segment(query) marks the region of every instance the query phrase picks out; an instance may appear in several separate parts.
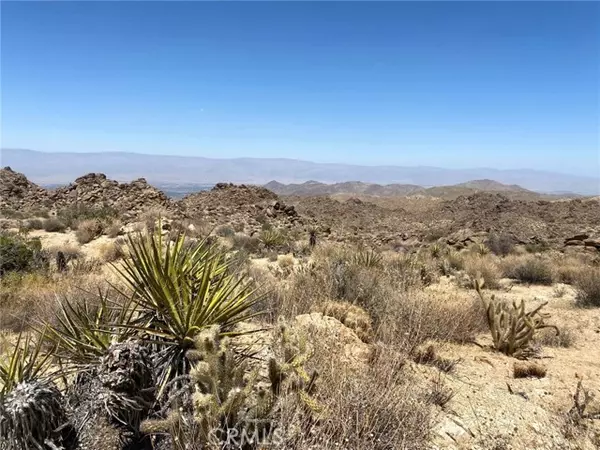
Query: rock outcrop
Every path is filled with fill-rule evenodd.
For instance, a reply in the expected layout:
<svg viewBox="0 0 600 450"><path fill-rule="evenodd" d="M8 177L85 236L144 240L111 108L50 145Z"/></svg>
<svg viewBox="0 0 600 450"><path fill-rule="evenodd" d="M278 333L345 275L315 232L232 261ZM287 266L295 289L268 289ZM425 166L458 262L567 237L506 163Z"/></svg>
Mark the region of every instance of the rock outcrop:
<svg viewBox="0 0 600 450"><path fill-rule="evenodd" d="M107 178L103 173L91 173L78 178L68 186L51 191L49 195L56 208L77 204L93 207L101 205L113 208L125 215L131 217L147 209L158 208L175 211L176 207L163 192L153 187L143 177L128 183L121 183Z"/></svg>
<svg viewBox="0 0 600 450"><path fill-rule="evenodd" d="M47 191L34 183L30 182L23 174L16 172L9 167L0 169L0 208L4 209L21 210L36 208L47 207L51 204L51 200L49 200Z"/></svg>

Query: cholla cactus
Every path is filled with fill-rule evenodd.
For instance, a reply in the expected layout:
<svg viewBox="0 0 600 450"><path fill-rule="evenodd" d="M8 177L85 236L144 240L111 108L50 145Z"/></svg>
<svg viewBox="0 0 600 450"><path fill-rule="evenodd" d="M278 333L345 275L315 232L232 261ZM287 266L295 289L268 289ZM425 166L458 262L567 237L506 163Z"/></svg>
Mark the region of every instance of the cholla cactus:
<svg viewBox="0 0 600 450"><path fill-rule="evenodd" d="M483 280L475 280L474 286L486 309L486 316L495 348L508 356L524 357L531 352L531 342L537 330L545 328L554 328L558 336L559 331L556 326L545 324L544 320L550 316L539 312L548 302L543 303L530 312L526 312L523 299L518 306L515 301L510 306L506 303L498 300L492 295L490 300L486 300L482 292Z"/></svg>
<svg viewBox="0 0 600 450"><path fill-rule="evenodd" d="M189 399L176 398L174 403L179 403L163 418L143 421L141 431L146 434L169 434L175 448L180 449L192 448L215 449L227 448L224 444L231 430L237 430L238 435L245 433L250 436L264 436L274 428L278 401L285 393L302 392L301 397L310 402L309 392L314 386L316 375L308 376L301 367L306 357L291 345L287 345L286 353L289 357L282 363L277 362L274 358L269 361L269 376L270 386L259 380L258 370L250 370L244 359L237 355L228 339L220 339L218 325L205 330L198 335L195 341L195 348L187 352L186 357L194 363L188 378L192 392Z"/></svg>

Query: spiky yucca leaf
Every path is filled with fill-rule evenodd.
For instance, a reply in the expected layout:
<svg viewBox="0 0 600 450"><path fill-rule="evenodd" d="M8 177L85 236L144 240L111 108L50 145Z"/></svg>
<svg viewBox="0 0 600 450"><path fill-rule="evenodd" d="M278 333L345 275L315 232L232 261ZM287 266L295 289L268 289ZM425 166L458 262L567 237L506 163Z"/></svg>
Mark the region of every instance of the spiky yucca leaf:
<svg viewBox="0 0 600 450"><path fill-rule="evenodd" d="M284 245L286 242L286 237L281 231L277 229L272 228L270 229L266 229L261 232L260 239L263 244L268 248L270 248Z"/></svg>
<svg viewBox="0 0 600 450"><path fill-rule="evenodd" d="M132 292L132 300L138 311L139 318L124 327L136 330L150 337L154 344L162 348L160 365L162 369L158 377L160 394L170 379L189 373L190 365L185 355L186 351L194 346L194 337L205 328L216 325L228 332L234 324L259 314L252 309L260 298L245 279L229 273L229 263L223 254L203 240L192 245L186 245L185 235L180 233L171 241L164 242L159 230L153 234L130 237L128 242L130 258L124 260L122 266L114 266Z"/></svg>
<svg viewBox="0 0 600 450"><path fill-rule="evenodd" d="M99 290L97 301L84 300L79 302L73 302L68 299L63 299L60 304L60 308L55 317L55 324L47 324L47 340L55 345L55 356L68 365L78 367L97 363L113 342L120 342L130 337L132 331L122 328L132 320L135 310L130 307L130 302L118 304L109 300L107 294Z"/></svg>
<svg viewBox="0 0 600 450"><path fill-rule="evenodd" d="M41 351L45 336L45 332L42 333L34 344L31 335L24 337L22 333L19 334L12 353L5 359L0 358L0 401L5 394L11 391L20 383L34 380L46 373L49 365L49 354L42 354Z"/></svg>
<svg viewBox="0 0 600 450"><path fill-rule="evenodd" d="M374 268L378 267L382 264L383 258L381 254L372 249L360 249L350 254L350 263L354 265L369 268Z"/></svg>

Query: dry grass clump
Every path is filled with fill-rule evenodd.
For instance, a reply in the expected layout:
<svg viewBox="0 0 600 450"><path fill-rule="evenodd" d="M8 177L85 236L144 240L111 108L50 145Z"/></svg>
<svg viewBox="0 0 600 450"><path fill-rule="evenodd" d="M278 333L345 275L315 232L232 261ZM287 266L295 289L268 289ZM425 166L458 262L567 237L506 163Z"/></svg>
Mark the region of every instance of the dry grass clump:
<svg viewBox="0 0 600 450"><path fill-rule="evenodd" d="M106 227L105 231L106 235L110 238L116 238L120 235L122 234L122 223L119 221L113 221L111 224Z"/></svg>
<svg viewBox="0 0 600 450"><path fill-rule="evenodd" d="M67 226L60 220L56 218L51 218L44 220L43 227L44 230L48 232L63 232L66 230Z"/></svg>
<svg viewBox="0 0 600 450"><path fill-rule="evenodd" d="M44 221L40 219L31 219L26 222L26 225L27 229L32 230L40 230L44 228Z"/></svg>
<svg viewBox="0 0 600 450"><path fill-rule="evenodd" d="M384 342L391 344L409 353L413 353L415 349L430 340L463 343L470 342L480 333L487 329L485 317L485 312L481 303L469 297L459 297L436 293L420 293L408 292L390 299L385 312L386 318L376 330L377 336Z"/></svg>
<svg viewBox="0 0 600 450"><path fill-rule="evenodd" d="M527 378L531 377L536 378L542 378L546 376L547 370L546 368L538 363L529 361L515 361L513 367L513 374L514 378Z"/></svg>
<svg viewBox="0 0 600 450"><path fill-rule="evenodd" d="M558 334L554 330L548 329L541 330L534 336L534 343L546 347L553 347L570 348L574 346L577 340L577 333L575 329L568 327L561 327Z"/></svg>
<svg viewBox="0 0 600 450"><path fill-rule="evenodd" d="M578 258L570 256L571 257L562 257L555 260L553 265L555 282L568 284L574 284L575 281L580 271L586 266L585 262Z"/></svg>
<svg viewBox="0 0 600 450"><path fill-rule="evenodd" d="M126 256L126 252L122 245L116 242L106 242L101 245L98 250L100 257L103 261L108 263L113 262Z"/></svg>
<svg viewBox="0 0 600 450"><path fill-rule="evenodd" d="M97 237L101 235L103 231L103 227L100 221L93 219L88 219L80 222L79 221L75 235L76 234L77 241L81 244L85 244L90 242Z"/></svg>
<svg viewBox="0 0 600 450"><path fill-rule="evenodd" d="M478 254L468 254L465 257L464 270L471 280L482 278L485 282L484 286L491 289L497 289L499 286L499 282L502 274L500 269L493 258L489 256Z"/></svg>
<svg viewBox="0 0 600 450"><path fill-rule="evenodd" d="M450 359L440 356L437 352L436 347L432 344L427 344L429 345L419 347L414 350L412 355L413 359L416 363L430 365L436 367L441 371L447 373L453 372L460 360L461 359Z"/></svg>
<svg viewBox="0 0 600 450"><path fill-rule="evenodd" d="M576 305L584 307L600 307L600 267L589 266L582 269L577 276L574 283L576 291Z"/></svg>
<svg viewBox="0 0 600 450"><path fill-rule="evenodd" d="M501 262L502 269L504 276L523 282L523 283L549 285L553 283L553 271L552 266L548 260L538 256L530 255L524 255L522 256L517 256L504 258Z"/></svg>
<svg viewBox="0 0 600 450"><path fill-rule="evenodd" d="M506 233L502 233L498 234L494 233L490 233L485 243L485 245L489 248L491 252L499 256L506 256L510 254L514 251L515 242L513 237Z"/></svg>
<svg viewBox="0 0 600 450"><path fill-rule="evenodd" d="M321 305L317 310L327 316L334 317L347 327L353 330L358 337L364 342L369 343L373 338L373 331L371 318L365 310L355 305L349 304L349 303L329 301Z"/></svg>
<svg viewBox="0 0 600 450"><path fill-rule="evenodd" d="M168 217L169 213L166 209L158 207L153 207L155 208L150 208L142 212L139 216L139 220L145 224L145 228L150 232L153 232L157 226L159 221Z"/></svg>
<svg viewBox="0 0 600 450"><path fill-rule="evenodd" d="M259 252L260 246L260 241L257 237L253 236L249 236L241 233L237 233L230 237L230 241L232 246L232 250L237 251L241 251L246 252L250 254L255 254Z"/></svg>
<svg viewBox="0 0 600 450"><path fill-rule="evenodd" d="M358 373L350 373L347 367L329 360L323 361L316 367L321 375L316 395L324 411L318 421L308 420L301 410L293 406L282 412L281 429L293 430L300 427L302 431L289 437L284 444L286 449L298 450L312 448L323 450L331 450L340 448L381 450L398 449L425 449L433 424L432 405L429 393L417 387L407 372L403 370L403 361L390 355L387 351L376 357L370 366ZM327 350L315 352L315 358L327 359Z"/></svg>
<svg viewBox="0 0 600 450"><path fill-rule="evenodd" d="M295 259L293 255L291 254L287 254L285 255L279 255L277 259L277 264L278 262L279 267L285 270L289 270L293 267L295 263Z"/></svg>
<svg viewBox="0 0 600 450"><path fill-rule="evenodd" d="M81 249L79 245L74 243L65 243L65 244L53 246L48 248L48 251L55 259L58 253L58 252L62 252L68 262L74 260L78 259L82 257Z"/></svg>

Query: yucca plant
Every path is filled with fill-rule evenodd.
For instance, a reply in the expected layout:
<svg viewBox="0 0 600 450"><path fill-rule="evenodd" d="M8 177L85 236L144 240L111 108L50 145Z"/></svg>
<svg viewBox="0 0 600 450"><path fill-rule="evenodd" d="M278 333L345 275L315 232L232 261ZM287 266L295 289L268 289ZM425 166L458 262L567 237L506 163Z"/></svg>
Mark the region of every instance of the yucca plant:
<svg viewBox="0 0 600 450"><path fill-rule="evenodd" d="M372 249L360 249L351 253L349 260L352 265L364 267L369 268L375 268L380 267L383 261L383 258L381 254Z"/></svg>
<svg viewBox="0 0 600 450"><path fill-rule="evenodd" d="M123 327L131 322L135 311L130 305L129 301L119 304L109 300L107 292L98 291L97 300L91 301L87 298L78 302L74 302L66 298L62 300L54 319L54 324L46 324L46 340L52 343L55 347L54 355L65 365L78 368L97 364L100 358L104 356L112 343L121 342L132 336L133 331Z"/></svg>
<svg viewBox="0 0 600 450"><path fill-rule="evenodd" d="M46 449L45 443L53 442L53 438L58 437L57 428L65 422L65 412L63 406L62 395L52 381L44 376L48 369L49 355L43 355L41 351L43 339L43 334L34 345L30 336L23 338L21 333L18 338L13 351L5 360L0 362L0 448L8 450L35 449Z"/></svg>
<svg viewBox="0 0 600 450"><path fill-rule="evenodd" d="M130 258L124 260L121 266L114 266L131 292L131 299L137 311L137 318L123 327L143 333L159 349L158 374L159 398L169 381L188 373L191 367L185 354L194 344L194 337L207 327L218 325L223 334L230 334L235 324L259 314L254 308L260 298L244 277L230 273L230 264L222 253L204 239L191 245L187 245L184 234L178 234L174 239L164 242L159 230L153 234L130 236L128 242Z"/></svg>
<svg viewBox="0 0 600 450"><path fill-rule="evenodd" d="M262 231L260 236L260 240L267 248L271 248L281 246L286 243L286 237L280 230L271 228L270 229L266 229Z"/></svg>

